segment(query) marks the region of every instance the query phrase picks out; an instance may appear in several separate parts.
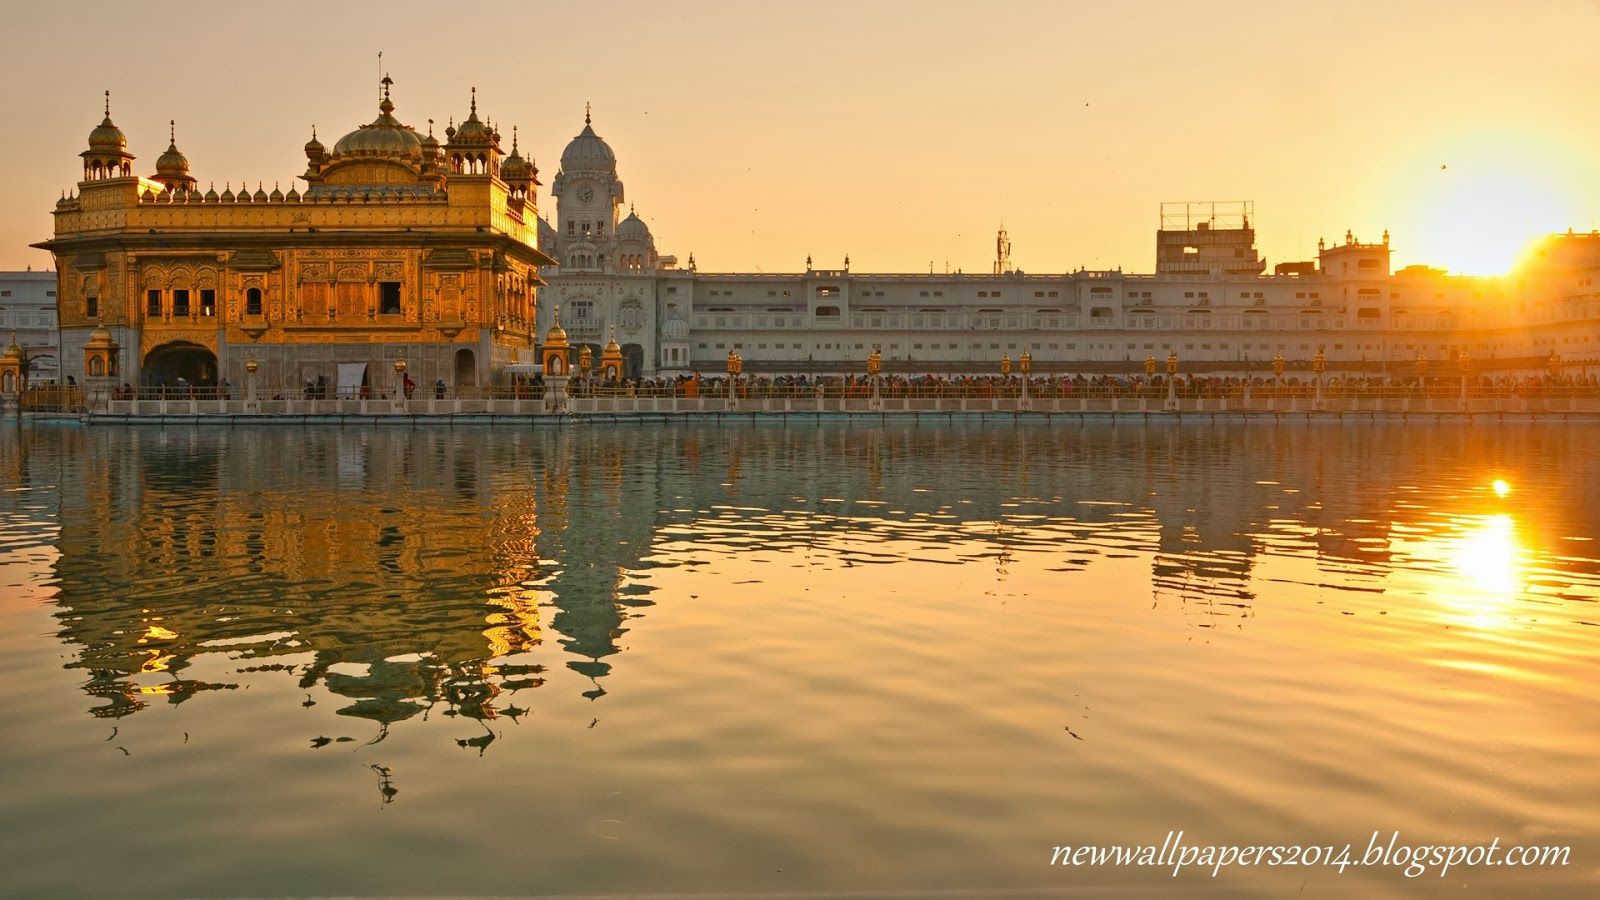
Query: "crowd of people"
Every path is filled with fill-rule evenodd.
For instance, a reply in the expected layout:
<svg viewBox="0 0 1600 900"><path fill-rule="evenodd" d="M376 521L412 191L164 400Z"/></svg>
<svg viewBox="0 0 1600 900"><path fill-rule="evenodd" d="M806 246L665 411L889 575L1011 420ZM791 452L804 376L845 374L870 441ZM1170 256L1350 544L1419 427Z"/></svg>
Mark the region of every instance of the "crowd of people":
<svg viewBox="0 0 1600 900"><path fill-rule="evenodd" d="M946 375L880 375L877 393L885 399L1016 398L1023 392L1022 375ZM1079 375L1028 376L1027 389L1030 397L1042 399L1164 398L1169 390L1166 376ZM1172 390L1180 398L1231 399L1315 396L1315 377L1177 375ZM610 379L575 377L568 386L572 396L687 397L728 397L731 382L727 376L704 377L699 374L672 378ZM805 398L863 399L872 396L872 379L867 376L766 375L739 378L737 396L754 399ZM1328 375L1321 386L1325 397L1456 397L1461 393L1461 376L1356 376ZM1467 394L1476 397L1531 397L1592 396L1600 394L1600 376L1590 375L1468 375Z"/></svg>
<svg viewBox="0 0 1600 900"><path fill-rule="evenodd" d="M877 394L884 399L1014 399L1022 395L1024 378L1016 374L892 374L877 377ZM698 374L623 380L582 373L569 379L566 390L572 397L727 398L733 385L728 376ZM1168 395L1168 376L1055 374L1026 377L1028 395L1035 399L1162 399ZM1173 379L1172 393L1182 399L1309 398L1316 394L1315 376L1180 375ZM873 379L865 375L811 375L746 375L737 380L737 396L748 399L867 399L873 395ZM1462 389L1461 375L1328 375L1322 381L1322 394L1328 398L1459 397ZM1600 397L1600 375L1584 372L1571 374L1511 375L1469 374L1466 387L1469 398ZM543 397L547 388L543 375L514 376L505 384L488 388L454 389L438 378L431 387L434 400L465 396L531 400ZM196 386L179 377L175 386L156 384L137 389L126 383L113 391L113 399L232 399L231 385L225 380L218 385ZM261 396L283 401L296 393L303 399L330 399L335 392L325 376L306 380L298 392L267 390ZM418 384L407 374L401 382L404 398L413 400ZM388 399L388 391L375 393L363 384L358 399Z"/></svg>

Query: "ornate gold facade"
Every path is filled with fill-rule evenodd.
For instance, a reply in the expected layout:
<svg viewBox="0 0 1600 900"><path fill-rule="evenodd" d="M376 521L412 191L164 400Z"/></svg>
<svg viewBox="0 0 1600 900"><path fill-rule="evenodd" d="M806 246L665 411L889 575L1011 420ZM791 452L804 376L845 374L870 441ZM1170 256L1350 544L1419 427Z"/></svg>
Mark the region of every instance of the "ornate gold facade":
<svg viewBox="0 0 1600 900"><path fill-rule="evenodd" d="M93 377L85 347L100 329L119 347L120 382L145 385L244 383L246 360L257 359L264 390L297 390L308 381L346 389L391 390L393 360L406 359L408 374L422 384L479 385L490 383L505 364L533 362L539 266L554 262L537 250L536 169L515 147L506 156L495 128L478 117L475 94L467 117L441 141L396 120L386 77L378 117L325 148L314 134L305 147L304 187L200 189L173 137L152 178L137 176L122 133L107 116L90 135L82 182L56 205L54 239L35 245L53 252L59 274L58 304L63 350L63 376Z"/></svg>

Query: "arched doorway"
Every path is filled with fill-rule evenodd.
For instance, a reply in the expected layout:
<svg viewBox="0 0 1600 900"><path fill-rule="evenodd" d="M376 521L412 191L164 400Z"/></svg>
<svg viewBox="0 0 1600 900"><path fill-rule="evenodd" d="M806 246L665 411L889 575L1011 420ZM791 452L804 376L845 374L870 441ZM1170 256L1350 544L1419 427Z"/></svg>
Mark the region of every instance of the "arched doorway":
<svg viewBox="0 0 1600 900"><path fill-rule="evenodd" d="M189 385L208 386L217 384L217 358L211 351L199 345L183 341L177 341L158 346L148 353L143 364L143 372L145 383L150 386L176 387L181 376Z"/></svg>
<svg viewBox="0 0 1600 900"><path fill-rule="evenodd" d="M464 347L456 351L454 361L454 383L456 387L475 386L476 382L475 353L471 350Z"/></svg>
<svg viewBox="0 0 1600 900"><path fill-rule="evenodd" d="M624 379L639 380L642 376L644 357L644 350L641 344L630 343L622 345Z"/></svg>

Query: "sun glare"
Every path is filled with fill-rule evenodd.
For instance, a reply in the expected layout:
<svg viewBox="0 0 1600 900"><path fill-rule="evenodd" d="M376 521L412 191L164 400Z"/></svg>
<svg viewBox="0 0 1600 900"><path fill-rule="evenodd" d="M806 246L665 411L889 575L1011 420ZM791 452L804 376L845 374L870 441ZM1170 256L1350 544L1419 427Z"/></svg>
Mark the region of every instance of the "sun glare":
<svg viewBox="0 0 1600 900"><path fill-rule="evenodd" d="M1424 158L1420 147L1406 164L1407 174L1393 187L1409 197L1409 221L1394 233L1403 238L1406 261L1446 268L1458 274L1498 275L1510 272L1538 239L1582 225L1589 220L1573 207L1571 186L1562 183L1562 172L1567 168L1559 150L1508 144L1502 135L1461 139L1469 149L1452 152L1438 147L1429 148L1435 159Z"/></svg>
<svg viewBox="0 0 1600 900"><path fill-rule="evenodd" d="M1511 488L1508 482L1503 479L1496 479L1492 484L1492 488L1497 497L1504 498L1511 492Z"/></svg>
<svg viewBox="0 0 1600 900"><path fill-rule="evenodd" d="M1452 562L1460 580L1458 590L1445 601L1463 620L1479 628L1493 628L1503 624L1507 609L1520 594L1522 583L1522 550L1517 538L1515 522L1510 515L1498 514L1486 517L1459 538L1451 554Z"/></svg>

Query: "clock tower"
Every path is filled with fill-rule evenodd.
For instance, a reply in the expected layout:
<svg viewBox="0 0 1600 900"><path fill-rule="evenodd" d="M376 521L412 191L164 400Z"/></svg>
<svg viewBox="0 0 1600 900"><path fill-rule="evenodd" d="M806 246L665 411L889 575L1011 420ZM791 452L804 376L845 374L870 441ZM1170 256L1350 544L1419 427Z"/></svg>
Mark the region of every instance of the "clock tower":
<svg viewBox="0 0 1600 900"><path fill-rule="evenodd" d="M615 156L609 145L593 131L591 113L586 109L584 129L567 146L562 155L560 168L551 185L556 202L556 257L565 270L609 271L615 267L615 233L624 196L623 184L617 176Z"/></svg>

